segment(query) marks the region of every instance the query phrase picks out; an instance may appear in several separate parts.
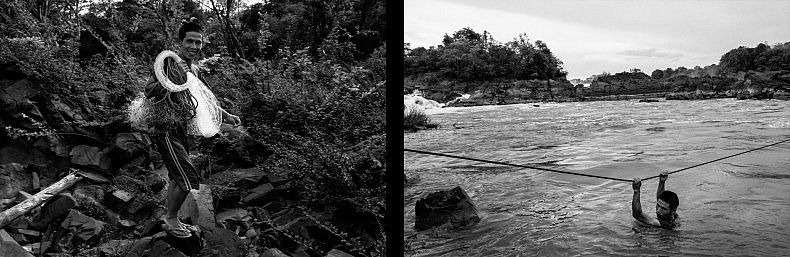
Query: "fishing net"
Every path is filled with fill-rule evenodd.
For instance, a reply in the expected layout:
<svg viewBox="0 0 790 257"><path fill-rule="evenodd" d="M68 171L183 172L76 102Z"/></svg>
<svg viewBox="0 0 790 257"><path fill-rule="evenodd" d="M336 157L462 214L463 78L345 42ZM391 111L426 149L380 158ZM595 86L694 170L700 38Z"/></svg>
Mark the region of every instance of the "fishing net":
<svg viewBox="0 0 790 257"><path fill-rule="evenodd" d="M213 136L218 133L221 122L222 112L213 93L209 90L205 84L192 73L186 73L186 82L180 85L173 83L165 73L165 59L169 57L174 59L178 63L182 61L180 57L174 52L170 51L164 51L157 56L154 65L154 72L157 79L164 88L171 92L179 92L188 90L190 100L195 109L195 116L187 123L187 133L208 138ZM152 109L152 103L143 93L139 93L129 106L127 111L129 120L136 129L149 130L153 119L161 118L163 117L153 117L156 111Z"/></svg>

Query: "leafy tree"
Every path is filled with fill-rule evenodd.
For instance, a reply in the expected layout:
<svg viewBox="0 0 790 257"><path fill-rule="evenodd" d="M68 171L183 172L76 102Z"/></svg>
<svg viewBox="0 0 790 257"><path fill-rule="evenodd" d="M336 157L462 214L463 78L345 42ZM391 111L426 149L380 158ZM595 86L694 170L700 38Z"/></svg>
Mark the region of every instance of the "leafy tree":
<svg viewBox="0 0 790 257"><path fill-rule="evenodd" d="M664 72L658 68L651 73L651 77L654 79L660 79L664 77Z"/></svg>

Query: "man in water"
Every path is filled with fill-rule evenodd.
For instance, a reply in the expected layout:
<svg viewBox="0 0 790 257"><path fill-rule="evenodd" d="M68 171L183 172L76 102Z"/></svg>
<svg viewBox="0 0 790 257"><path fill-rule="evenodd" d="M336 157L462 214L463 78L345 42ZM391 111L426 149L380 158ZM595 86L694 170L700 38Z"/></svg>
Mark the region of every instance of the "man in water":
<svg viewBox="0 0 790 257"><path fill-rule="evenodd" d="M659 176L659 182L657 191L656 218L654 218L643 212L641 206L640 197L641 179L637 178L634 179L632 186L634 190L632 204L632 214L634 218L644 223L654 226L669 228L676 226L677 213L676 212L679 202L677 195L673 192L664 190L665 182L668 177L668 172L662 172Z"/></svg>
<svg viewBox="0 0 790 257"><path fill-rule="evenodd" d="M150 134L167 169L170 180L167 195L167 211L163 219L167 233L180 238L188 237L196 231L195 227L182 223L178 218L178 212L190 190L199 188L199 174L189 158L189 149L193 140L192 135L187 133L187 125L196 114L196 106L192 103L189 89L178 92L170 92L152 75L146 85L146 96L151 103L151 109L153 113L148 123ZM166 58L164 64L164 72L170 81L178 85L186 83L187 72L193 73L200 81L207 85L202 75L193 65L197 60L204 43L201 26L191 22L183 24L179 31L179 48L178 55L183 61L178 63L172 58ZM222 109L222 122L237 125L241 123L240 118Z"/></svg>

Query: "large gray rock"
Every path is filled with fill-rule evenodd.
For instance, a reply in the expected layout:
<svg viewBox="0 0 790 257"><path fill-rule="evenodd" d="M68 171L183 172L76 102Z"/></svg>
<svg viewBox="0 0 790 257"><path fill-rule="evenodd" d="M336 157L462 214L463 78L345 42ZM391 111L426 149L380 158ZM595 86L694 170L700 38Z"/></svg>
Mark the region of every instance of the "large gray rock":
<svg viewBox="0 0 790 257"><path fill-rule="evenodd" d="M236 209L225 210L215 215L217 223L223 227L232 231L238 231L242 232L245 230L251 230L253 219L252 215L247 210L239 208L234 208Z"/></svg>
<svg viewBox="0 0 790 257"><path fill-rule="evenodd" d="M0 230L0 257L32 257L33 255L28 252L20 245L4 230Z"/></svg>
<svg viewBox="0 0 790 257"><path fill-rule="evenodd" d="M182 206L179 212L179 217L190 220L196 225L206 228L212 228L216 227L216 222L215 218L212 192L210 186L205 184L200 184L200 190L193 190L189 193Z"/></svg>
<svg viewBox="0 0 790 257"><path fill-rule="evenodd" d="M33 188L32 175L25 171L25 166L17 163L11 163L9 164L0 165L0 198L11 198L16 197L19 191L31 191Z"/></svg>
<svg viewBox="0 0 790 257"><path fill-rule="evenodd" d="M0 241L0 257L33 257L33 255L25 250L24 248L14 241Z"/></svg>
<svg viewBox="0 0 790 257"><path fill-rule="evenodd" d="M78 211L71 209L69 213L65 220L61 223L61 227L72 231L75 236L78 237L84 241L87 241L101 233L103 229L104 223L87 216Z"/></svg>
<svg viewBox="0 0 790 257"><path fill-rule="evenodd" d="M472 201L461 187L452 188L454 189L431 193L426 198L418 200L416 204L415 211L416 218L415 223L415 229L419 230L423 230L443 225L449 223L450 227L455 228L476 224L480 219L478 212Z"/></svg>
<svg viewBox="0 0 790 257"><path fill-rule="evenodd" d="M31 225L37 228L42 229L46 228L50 222L64 215L68 214L71 209L76 206L76 200L71 194L67 193L61 193L54 197L42 207L40 212L32 219Z"/></svg>
<svg viewBox="0 0 790 257"><path fill-rule="evenodd" d="M275 188L270 183L266 183L252 189L241 193L242 197L241 201L246 204L251 205L256 205L264 203L268 196L272 196L270 194Z"/></svg>
<svg viewBox="0 0 790 257"><path fill-rule="evenodd" d="M183 253L163 240L157 240L142 256L161 257L187 257L187 255Z"/></svg>
<svg viewBox="0 0 790 257"><path fill-rule="evenodd" d="M205 228L205 248L197 255L203 257L224 256L243 256L245 247L245 243L232 231L222 228Z"/></svg>

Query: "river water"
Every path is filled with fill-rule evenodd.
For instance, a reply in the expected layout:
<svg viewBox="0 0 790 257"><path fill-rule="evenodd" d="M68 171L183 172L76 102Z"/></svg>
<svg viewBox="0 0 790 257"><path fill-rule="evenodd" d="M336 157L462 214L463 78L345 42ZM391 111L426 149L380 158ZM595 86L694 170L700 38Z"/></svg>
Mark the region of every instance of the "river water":
<svg viewBox="0 0 790 257"><path fill-rule="evenodd" d="M404 225L407 256L711 256L790 256L790 142L672 174L666 184L666 189L677 193L680 199L678 212L682 224L673 230L642 226L632 218L630 208L632 193L631 183L509 167L408 152L404 153L405 173L410 182L405 186ZM429 117L441 128L404 134L404 147L408 148L627 179L657 175L664 170L675 170L790 138L790 102L718 99L698 101L669 101L654 103L626 101L530 104L429 109ZM473 227L457 230L443 228L418 231L414 229L414 207L417 200L429 193L461 185L475 203L482 218L481 222ZM644 211L654 215L657 178L643 182L641 200Z"/></svg>

